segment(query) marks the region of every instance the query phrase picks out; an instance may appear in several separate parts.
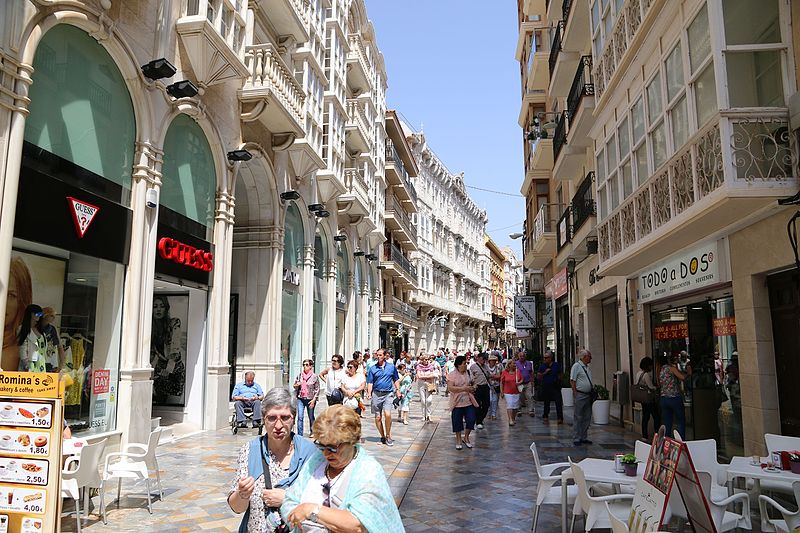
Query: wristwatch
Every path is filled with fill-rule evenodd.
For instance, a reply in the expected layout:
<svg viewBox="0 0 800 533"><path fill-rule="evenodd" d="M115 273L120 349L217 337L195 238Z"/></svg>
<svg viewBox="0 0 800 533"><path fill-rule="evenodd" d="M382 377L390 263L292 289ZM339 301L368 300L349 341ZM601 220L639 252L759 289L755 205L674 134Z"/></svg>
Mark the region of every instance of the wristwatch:
<svg viewBox="0 0 800 533"><path fill-rule="evenodd" d="M309 515L308 519L313 522L318 523L318 514L320 511L320 505L316 505Z"/></svg>

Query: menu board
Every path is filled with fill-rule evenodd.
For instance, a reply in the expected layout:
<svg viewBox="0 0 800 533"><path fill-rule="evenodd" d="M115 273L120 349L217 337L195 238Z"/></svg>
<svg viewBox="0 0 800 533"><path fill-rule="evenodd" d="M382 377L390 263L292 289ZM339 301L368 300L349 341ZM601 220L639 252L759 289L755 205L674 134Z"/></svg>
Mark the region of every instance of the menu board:
<svg viewBox="0 0 800 533"><path fill-rule="evenodd" d="M63 388L60 383L58 374L9 372L0 372L0 532L42 533L57 530L59 525L60 487L60 473L62 461L61 444L63 429Z"/></svg>

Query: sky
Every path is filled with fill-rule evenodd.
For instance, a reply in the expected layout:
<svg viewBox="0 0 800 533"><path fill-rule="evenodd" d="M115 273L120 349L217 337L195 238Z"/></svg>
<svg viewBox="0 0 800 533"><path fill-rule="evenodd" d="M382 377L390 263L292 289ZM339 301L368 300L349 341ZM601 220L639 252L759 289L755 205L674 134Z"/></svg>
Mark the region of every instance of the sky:
<svg viewBox="0 0 800 533"><path fill-rule="evenodd" d="M511 240L508 234L522 231L525 205L519 190L524 178L522 154L522 131L517 122L521 102L519 65L514 56L518 33L515 0L474 0L470 1L438 0L366 0L367 17L374 23L378 46L384 56L388 78L387 107L399 111L415 130L423 129L428 144L453 174L463 171L468 193L479 207L486 209L488 215L487 232L499 246L511 246L521 260L521 240ZM509 196L481 191L470 187L478 187L517 195Z"/></svg>

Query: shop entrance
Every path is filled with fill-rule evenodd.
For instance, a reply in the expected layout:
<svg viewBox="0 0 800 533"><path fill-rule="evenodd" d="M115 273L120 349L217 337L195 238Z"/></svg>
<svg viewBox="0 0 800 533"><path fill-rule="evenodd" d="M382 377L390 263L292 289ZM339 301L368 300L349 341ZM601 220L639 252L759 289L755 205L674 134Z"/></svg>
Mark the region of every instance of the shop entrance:
<svg viewBox="0 0 800 533"><path fill-rule="evenodd" d="M796 377L800 371L800 360L797 355L797 350L800 345L800 331L797 326L800 319L800 274L795 270L767 277L772 323L781 425L781 434L791 436L800 437L800 404L796 400Z"/></svg>
<svg viewBox="0 0 800 533"><path fill-rule="evenodd" d="M683 383L683 396L686 419L686 434L683 438L692 440L713 438L718 441L718 455L726 458L744 454L741 411L741 396L733 298L728 297L715 300L711 299L652 313L653 356L663 355L671 362L676 362L681 371L691 366L693 374ZM656 372L661 368L656 364Z"/></svg>
<svg viewBox="0 0 800 533"><path fill-rule="evenodd" d="M150 354L150 362L153 369L153 416L161 418L160 425L165 426L185 424L185 432L203 428L203 401L205 354L207 291L190 287L157 277L154 284Z"/></svg>

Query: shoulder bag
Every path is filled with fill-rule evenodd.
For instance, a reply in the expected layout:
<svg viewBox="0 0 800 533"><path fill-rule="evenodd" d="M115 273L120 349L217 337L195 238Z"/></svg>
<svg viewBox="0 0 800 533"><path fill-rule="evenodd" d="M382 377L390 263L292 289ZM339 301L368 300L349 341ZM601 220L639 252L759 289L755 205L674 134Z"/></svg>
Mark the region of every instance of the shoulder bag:
<svg viewBox="0 0 800 533"><path fill-rule="evenodd" d="M275 527L275 533L290 533L291 529L280 514L280 508L267 507L265 503L265 518L267 522ZM264 443L267 437L265 436L260 439L261 458L263 470L265 489L269 490L273 488L272 486L270 470L266 458Z"/></svg>
<svg viewBox="0 0 800 533"><path fill-rule="evenodd" d="M582 364L581 367L586 375L591 387L589 395L590 397L591 403L593 403L599 399L598 393L594 386L586 368Z"/></svg>
<svg viewBox="0 0 800 533"><path fill-rule="evenodd" d="M637 402L641 404L649 404L655 402L655 390L651 390L646 384L642 383L642 379L646 373L642 372L639 377L636 384L632 387L631 396L633 402Z"/></svg>
<svg viewBox="0 0 800 533"><path fill-rule="evenodd" d="M520 381L521 378L518 367L516 370L515 379L517 385L517 389L520 394L524 391L525 384Z"/></svg>

